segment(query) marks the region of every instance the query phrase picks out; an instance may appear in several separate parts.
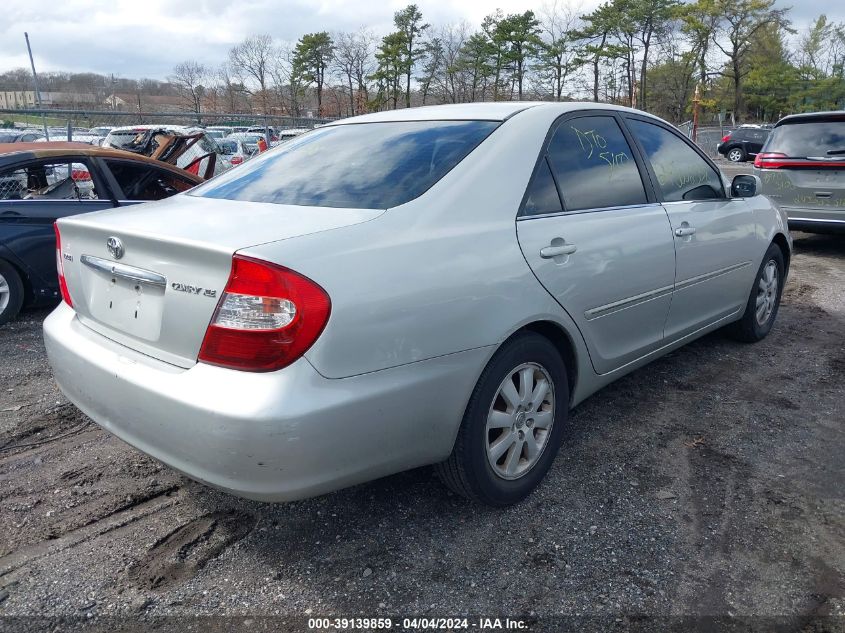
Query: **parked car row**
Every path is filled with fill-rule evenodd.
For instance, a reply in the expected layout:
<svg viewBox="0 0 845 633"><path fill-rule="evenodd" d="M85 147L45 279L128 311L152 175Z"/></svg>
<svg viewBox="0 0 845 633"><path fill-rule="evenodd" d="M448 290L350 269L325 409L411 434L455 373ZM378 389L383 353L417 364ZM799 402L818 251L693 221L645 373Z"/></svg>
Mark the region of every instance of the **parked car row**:
<svg viewBox="0 0 845 633"><path fill-rule="evenodd" d="M27 301L60 295L63 301L45 322L45 342L56 381L69 399L99 424L133 445L199 481L245 497L274 501L312 496L420 465L433 464L444 483L461 496L495 506L518 502L540 484L561 444L569 409L614 379L717 328L726 328L741 342L766 338L775 321L792 254L789 229L845 226L845 112L786 117L771 130L743 126L729 136L755 159L755 173L727 181L709 157L672 126L644 112L608 105L568 103L485 103L383 112L334 122L287 142L284 149L255 155L262 134L242 130L215 140L207 129L149 125L111 129L102 149L73 143L0 145L0 323ZM217 156L240 167L215 176ZM767 135L759 147L750 144L755 135ZM212 150L189 158L189 149Z"/></svg>

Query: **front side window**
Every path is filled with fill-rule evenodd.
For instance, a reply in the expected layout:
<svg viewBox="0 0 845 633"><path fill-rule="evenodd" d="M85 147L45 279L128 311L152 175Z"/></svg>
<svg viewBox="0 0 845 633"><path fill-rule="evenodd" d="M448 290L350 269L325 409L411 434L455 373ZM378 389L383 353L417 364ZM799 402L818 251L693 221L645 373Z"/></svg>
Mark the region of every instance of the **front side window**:
<svg viewBox="0 0 845 633"><path fill-rule="evenodd" d="M384 209L401 205L421 195L453 168L498 126L498 121L412 121L341 125L322 127L275 148L236 170L230 171L195 189L191 194L205 197L306 206Z"/></svg>
<svg viewBox="0 0 845 633"><path fill-rule="evenodd" d="M717 199L724 197L721 179L716 171L694 150L675 134L657 125L637 120L629 120L628 124L632 132L643 147L645 153L653 168L666 202Z"/></svg>
<svg viewBox="0 0 845 633"><path fill-rule="evenodd" d="M549 145L548 158L557 181L566 211L635 205L647 202L646 194L632 151L615 119L609 116L589 116L567 120L559 125Z"/></svg>

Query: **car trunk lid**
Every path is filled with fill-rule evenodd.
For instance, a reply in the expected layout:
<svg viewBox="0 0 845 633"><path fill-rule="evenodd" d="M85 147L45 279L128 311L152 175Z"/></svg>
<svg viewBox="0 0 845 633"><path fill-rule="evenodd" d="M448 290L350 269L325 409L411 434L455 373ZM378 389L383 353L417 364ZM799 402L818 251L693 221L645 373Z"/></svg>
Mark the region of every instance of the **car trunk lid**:
<svg viewBox="0 0 845 633"><path fill-rule="evenodd" d="M378 217L384 211L292 206L278 204L222 200L181 195L159 202L77 216L59 221L64 269L70 295L81 323L100 334L147 355L183 367L195 364L204 335L229 276L233 254L240 249L351 225Z"/></svg>

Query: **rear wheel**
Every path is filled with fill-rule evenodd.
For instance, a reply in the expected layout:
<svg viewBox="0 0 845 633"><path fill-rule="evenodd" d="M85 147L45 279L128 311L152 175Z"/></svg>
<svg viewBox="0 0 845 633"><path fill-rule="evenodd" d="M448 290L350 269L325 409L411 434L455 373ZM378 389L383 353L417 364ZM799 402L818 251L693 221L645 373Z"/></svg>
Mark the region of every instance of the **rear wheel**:
<svg viewBox="0 0 845 633"><path fill-rule="evenodd" d="M19 275L11 265L4 261L0 260L0 325L4 324L16 316L23 304L24 292L23 285Z"/></svg>
<svg viewBox="0 0 845 633"><path fill-rule="evenodd" d="M740 148L737 147L730 150L727 154L727 159L730 161L736 163L745 161L745 155L744 151Z"/></svg>
<svg viewBox="0 0 845 633"><path fill-rule="evenodd" d="M455 492L467 498L493 506L504 506L518 502L530 493L541 481L550 467L558 450L568 413L569 392L565 366L558 352L547 339L537 334L525 332L512 338L495 354L479 379L466 410L452 453L448 460L435 468L442 481Z"/></svg>
<svg viewBox="0 0 845 633"><path fill-rule="evenodd" d="M776 244L770 244L761 264L747 303L745 311L741 319L732 325L732 334L739 340L745 342L758 342L767 336L773 326L778 311L785 278L785 269L783 253Z"/></svg>

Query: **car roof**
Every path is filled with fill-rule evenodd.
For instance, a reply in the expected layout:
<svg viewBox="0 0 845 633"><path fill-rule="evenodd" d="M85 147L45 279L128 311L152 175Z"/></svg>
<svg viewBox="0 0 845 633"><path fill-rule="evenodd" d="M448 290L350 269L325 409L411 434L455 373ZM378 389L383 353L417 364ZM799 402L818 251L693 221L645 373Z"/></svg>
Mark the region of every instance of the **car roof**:
<svg viewBox="0 0 845 633"><path fill-rule="evenodd" d="M326 126L378 122L457 120L478 120L503 121L525 110L533 108L542 108L556 111L561 114L581 110L608 110L633 113L653 118L658 118L645 112L621 106L591 102L568 102L517 101L513 102L485 102L461 104L450 104L391 110L357 116L330 122Z"/></svg>
<svg viewBox="0 0 845 633"><path fill-rule="evenodd" d="M819 120L832 120L845 121L845 111L823 111L825 112L803 113L788 115L782 118L776 123L775 127L790 123L798 123L809 122Z"/></svg>
<svg viewBox="0 0 845 633"><path fill-rule="evenodd" d="M201 127L167 124L136 124L138 125L122 126L112 128L111 132L130 132L138 130L151 130L160 129L183 132L189 130L204 131Z"/></svg>
<svg viewBox="0 0 845 633"><path fill-rule="evenodd" d="M85 143L64 141L58 142L0 143L0 157L15 154L22 154L21 158L29 159L46 158L60 158L76 156L115 158L143 163L169 170L194 180L198 183L203 182L202 178L173 165L131 152L114 148L106 148Z"/></svg>

